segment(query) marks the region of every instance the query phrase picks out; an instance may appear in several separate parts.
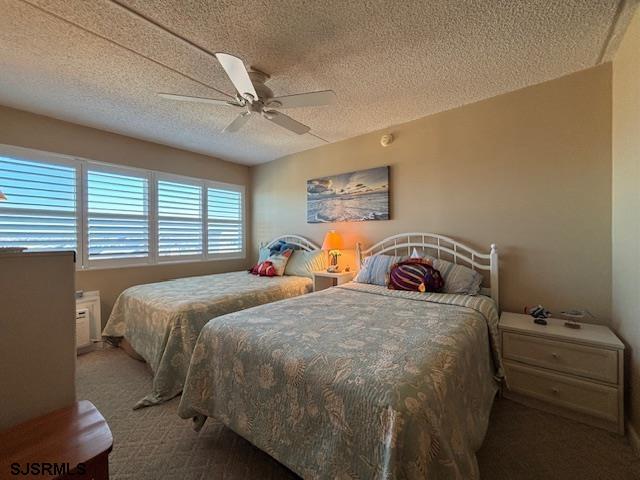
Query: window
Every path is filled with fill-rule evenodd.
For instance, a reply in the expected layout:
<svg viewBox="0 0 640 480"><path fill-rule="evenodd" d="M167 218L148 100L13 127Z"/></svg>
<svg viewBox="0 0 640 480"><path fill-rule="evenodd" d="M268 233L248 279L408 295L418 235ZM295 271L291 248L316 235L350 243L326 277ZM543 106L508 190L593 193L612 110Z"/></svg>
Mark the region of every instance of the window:
<svg viewBox="0 0 640 480"><path fill-rule="evenodd" d="M157 188L158 194L158 257L174 257L201 256L203 252L202 186L163 180L159 180Z"/></svg>
<svg viewBox="0 0 640 480"><path fill-rule="evenodd" d="M76 204L77 196L77 169L75 165L61 163L51 163L4 156L0 153L0 189L6 196L6 201L0 201L0 247L25 247L31 250L45 250L78 249Z"/></svg>
<svg viewBox="0 0 640 480"><path fill-rule="evenodd" d="M53 250L72 249L77 252L77 268L86 269L185 261L243 258L245 254L244 221L244 187L172 175L140 169L113 165L15 147L0 145L0 189L8 199L0 202L0 247L25 247L30 250Z"/></svg>
<svg viewBox="0 0 640 480"><path fill-rule="evenodd" d="M207 206L208 252L211 255L227 256L244 252L242 191L236 189L222 188L207 188L207 195L208 199Z"/></svg>
<svg viewBox="0 0 640 480"><path fill-rule="evenodd" d="M87 172L87 257L88 262L96 260L109 259L148 259L149 253L148 179L143 177L115 173L115 170L89 165Z"/></svg>

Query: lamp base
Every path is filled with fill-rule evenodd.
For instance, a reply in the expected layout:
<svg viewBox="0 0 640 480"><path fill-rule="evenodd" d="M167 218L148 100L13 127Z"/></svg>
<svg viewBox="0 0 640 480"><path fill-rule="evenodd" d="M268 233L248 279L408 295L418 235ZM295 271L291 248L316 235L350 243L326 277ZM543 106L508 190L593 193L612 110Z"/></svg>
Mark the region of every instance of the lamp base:
<svg viewBox="0 0 640 480"><path fill-rule="evenodd" d="M331 265L327 268L327 272L330 273L339 273L341 272L340 268L336 265Z"/></svg>

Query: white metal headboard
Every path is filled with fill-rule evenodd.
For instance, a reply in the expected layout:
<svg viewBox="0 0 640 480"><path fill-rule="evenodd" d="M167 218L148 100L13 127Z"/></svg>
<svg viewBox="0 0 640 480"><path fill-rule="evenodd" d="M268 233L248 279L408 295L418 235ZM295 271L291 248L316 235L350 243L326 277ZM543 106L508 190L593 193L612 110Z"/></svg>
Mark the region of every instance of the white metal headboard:
<svg viewBox="0 0 640 480"><path fill-rule="evenodd" d="M320 246L301 236L291 234L287 234L275 238L265 244L263 243L261 244L261 248L265 247L269 248L276 244L277 242L282 241L296 246L303 250L307 251L311 251L320 250Z"/></svg>
<svg viewBox="0 0 640 480"><path fill-rule="evenodd" d="M499 278L498 253L496 245L492 243L490 253L481 253L449 237L437 234L427 233L403 233L386 238L365 250L361 249L360 243L356 243L356 261L359 270L365 258L369 256L393 252L393 255L411 255L414 248L421 249L426 253L430 254L437 258L450 261L456 264L460 264L474 270L489 272L489 279L485 278L482 285L481 293L490 296L499 305Z"/></svg>

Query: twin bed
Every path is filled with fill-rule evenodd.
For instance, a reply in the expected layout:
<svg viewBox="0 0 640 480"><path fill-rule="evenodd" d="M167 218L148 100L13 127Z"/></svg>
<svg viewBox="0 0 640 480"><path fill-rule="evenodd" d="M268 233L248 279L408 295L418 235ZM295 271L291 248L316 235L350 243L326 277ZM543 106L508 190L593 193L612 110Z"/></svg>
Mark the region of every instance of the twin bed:
<svg viewBox="0 0 640 480"><path fill-rule="evenodd" d="M393 291L382 286L351 282L345 285L220 316L204 325L195 345L178 412L182 418L193 418L199 428L209 416L217 419L304 478L479 478L475 454L485 435L492 403L503 373L498 348L498 256L494 247L489 254L480 253L444 236L415 233L393 236L358 254L358 259L374 254L410 255L415 248L486 274L480 296Z"/></svg>
<svg viewBox="0 0 640 480"><path fill-rule="evenodd" d="M312 279L300 276L260 277L252 275L245 271L240 271L179 279L131 287L123 292L117 299L108 322L103 331L103 336L125 340L140 358L148 363L153 373L153 390L133 407L139 408L164 402L176 396L182 391L192 353L201 330L209 320L236 311L312 292ZM317 251L320 247L297 235L285 235L274 239L265 245L268 249L281 241L304 251Z"/></svg>

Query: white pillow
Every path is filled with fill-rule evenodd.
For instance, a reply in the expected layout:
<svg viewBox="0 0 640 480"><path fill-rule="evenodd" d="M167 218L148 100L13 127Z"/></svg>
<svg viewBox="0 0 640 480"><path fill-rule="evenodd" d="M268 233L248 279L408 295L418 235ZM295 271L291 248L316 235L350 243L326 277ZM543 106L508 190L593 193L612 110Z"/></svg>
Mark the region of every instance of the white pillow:
<svg viewBox="0 0 640 480"><path fill-rule="evenodd" d="M308 277L312 278L312 272L326 269L327 265L327 256L326 252L321 250L308 252L300 250L294 250L293 253L286 266L285 275Z"/></svg>
<svg viewBox="0 0 640 480"><path fill-rule="evenodd" d="M479 293L483 278L481 274L463 265L456 264L446 260L436 258L430 255L420 254L415 247L410 258L424 258L431 261L433 268L439 271L445 282L442 292L447 293L475 295Z"/></svg>
<svg viewBox="0 0 640 480"><path fill-rule="evenodd" d="M442 292L446 293L476 295L479 293L483 278L481 274L474 270L463 265L458 264L445 260L439 259L428 255L424 258L431 259L433 267L439 271L445 282Z"/></svg>

